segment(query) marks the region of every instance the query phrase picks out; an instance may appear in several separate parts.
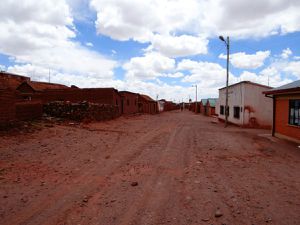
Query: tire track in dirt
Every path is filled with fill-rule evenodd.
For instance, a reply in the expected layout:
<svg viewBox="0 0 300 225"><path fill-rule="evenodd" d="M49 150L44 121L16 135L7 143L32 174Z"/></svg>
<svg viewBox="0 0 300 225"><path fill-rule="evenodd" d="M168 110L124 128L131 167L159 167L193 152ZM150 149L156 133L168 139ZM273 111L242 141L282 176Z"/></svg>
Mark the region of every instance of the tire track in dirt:
<svg viewBox="0 0 300 225"><path fill-rule="evenodd" d="M155 127L157 128L143 135L143 136L138 140L142 142L132 148L125 155L118 149L122 149L124 147L124 143L121 142L116 144L114 155L119 155L117 156L123 160L118 163L114 163L112 162L102 169L101 165L97 165L81 174L75 180L83 180L86 182L83 184L77 184L73 182L74 186L70 185L62 185L51 191L49 191L48 195L31 204L25 209L19 213L17 218L7 218L7 224L4 220L4 225L19 224L40 224L46 221L51 225L51 217L56 218L60 214L61 214L69 208L74 204L74 200L80 201L86 195L93 192L98 184L104 183L106 181L104 177L108 176L118 170L122 165L127 163L133 160L141 154L143 150L139 145L144 145L148 143L155 136L162 135L159 133L164 131L159 127ZM98 174L99 178L91 176L97 172L102 172ZM91 180L85 180L88 176ZM99 166L101 169L101 171L99 171ZM77 187L75 188L75 184Z"/></svg>

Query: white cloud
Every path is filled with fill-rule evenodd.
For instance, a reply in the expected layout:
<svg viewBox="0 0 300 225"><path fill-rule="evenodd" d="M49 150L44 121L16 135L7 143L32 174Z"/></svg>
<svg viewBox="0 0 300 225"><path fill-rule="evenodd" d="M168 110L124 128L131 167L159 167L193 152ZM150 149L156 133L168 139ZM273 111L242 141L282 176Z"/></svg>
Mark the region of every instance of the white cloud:
<svg viewBox="0 0 300 225"><path fill-rule="evenodd" d="M13 0L6 4L1 4L0 9L0 25L1 29L0 42L0 53L5 54L13 58L16 63L30 65L36 68L40 71L49 69L57 71L61 73L74 74L84 74L92 76L98 76L102 78L112 78L113 74L113 70L116 65L114 61L106 58L100 54L87 48L72 40L76 35L76 30L73 24L73 19L68 6L65 1L56 2L49 0L44 0L38 1L30 0L23 2ZM43 76L48 76L48 73Z"/></svg>
<svg viewBox="0 0 300 225"><path fill-rule="evenodd" d="M247 54L244 52L235 53L230 55L230 62L233 66L237 68L248 69L256 69L264 65L264 61L270 56L270 51L259 51L254 54ZM222 54L218 57L220 58L225 59L228 57L226 55Z"/></svg>
<svg viewBox="0 0 300 225"><path fill-rule="evenodd" d="M273 87L277 87L292 82L292 80L290 79L284 78L286 79L282 79L279 72L273 67L269 67L265 69L258 74L247 71L244 71L239 77L241 81L250 81L261 84L266 85Z"/></svg>
<svg viewBox="0 0 300 225"><path fill-rule="evenodd" d="M0 71L6 71L6 66L0 64Z"/></svg>
<svg viewBox="0 0 300 225"><path fill-rule="evenodd" d="M300 56L294 56L293 59L296 60L300 60Z"/></svg>
<svg viewBox="0 0 300 225"><path fill-rule="evenodd" d="M300 30L300 2L297 0L278 0L274 1L264 0L243 1L233 0L179 0L175 1L161 0L133 0L129 1L117 0L91 0L91 7L96 11L97 15L96 27L99 33L109 36L114 39L119 40L127 40L131 39L143 42L151 41L151 37L155 34L159 34L166 35L180 33L187 33L195 35L200 34L210 37L215 37L220 34L229 35L236 38L263 37L276 34L283 34L298 31Z"/></svg>
<svg viewBox="0 0 300 225"><path fill-rule="evenodd" d="M189 35L176 35L176 31L188 31L192 30L198 18L198 11L199 5L196 0L181 0L177 1L155 0L146 0L142 1L138 0L125 1L121 0L91 0L91 7L97 11L97 17L96 26L98 33L106 35L116 40L124 41L132 39L141 42L152 42L151 49L154 49L169 57L174 57L207 53L207 46L208 42L206 38L191 34Z"/></svg>
<svg viewBox="0 0 300 225"><path fill-rule="evenodd" d="M157 78L155 77L165 76L165 73L169 72L175 69L175 60L162 55L156 52L147 52L144 56L140 57L135 57L131 58L129 62L128 62L123 65L123 69L127 71L126 74L126 78L129 79L142 79L147 80Z"/></svg>
<svg viewBox="0 0 300 225"><path fill-rule="evenodd" d="M289 62L285 68L283 70L286 72L290 73L296 77L298 79L300 79L300 61L293 61Z"/></svg>
<svg viewBox="0 0 300 225"><path fill-rule="evenodd" d="M290 48L286 48L288 49L284 49L281 54L281 56L284 60L285 59L289 58L290 55L292 55L292 50L291 52Z"/></svg>
<svg viewBox="0 0 300 225"><path fill-rule="evenodd" d="M217 93L218 88L220 88L224 86L226 82L226 71L223 67L216 63L206 62L201 62L203 61L198 62L190 60L185 59L178 63L177 70L180 71L189 71L190 74L186 76L181 81L186 82L198 84L198 85L202 91L212 93ZM234 83L238 80L230 73L229 75L229 79L230 83Z"/></svg>
<svg viewBox="0 0 300 225"><path fill-rule="evenodd" d="M89 47L93 47L94 46L93 43L89 42L86 42L85 45Z"/></svg>
<svg viewBox="0 0 300 225"><path fill-rule="evenodd" d="M208 40L207 40L203 37L197 37L189 35L174 36L166 35L167 36L161 35L154 35L152 39L151 40L152 44L149 49L154 49L158 51L166 56L171 57L180 57L192 55L202 54L206 54L208 50L207 51Z"/></svg>

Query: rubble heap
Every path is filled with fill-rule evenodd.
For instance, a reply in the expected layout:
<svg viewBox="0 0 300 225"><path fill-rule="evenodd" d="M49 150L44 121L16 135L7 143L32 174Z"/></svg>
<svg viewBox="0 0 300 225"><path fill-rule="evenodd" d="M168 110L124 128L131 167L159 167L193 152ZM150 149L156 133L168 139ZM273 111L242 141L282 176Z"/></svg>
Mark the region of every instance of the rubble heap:
<svg viewBox="0 0 300 225"><path fill-rule="evenodd" d="M119 110L117 106L106 104L99 104L87 102L86 101L77 103L73 103L66 101L54 101L44 105L44 113L50 116L55 117L69 119L77 121L100 121L113 119L119 116Z"/></svg>

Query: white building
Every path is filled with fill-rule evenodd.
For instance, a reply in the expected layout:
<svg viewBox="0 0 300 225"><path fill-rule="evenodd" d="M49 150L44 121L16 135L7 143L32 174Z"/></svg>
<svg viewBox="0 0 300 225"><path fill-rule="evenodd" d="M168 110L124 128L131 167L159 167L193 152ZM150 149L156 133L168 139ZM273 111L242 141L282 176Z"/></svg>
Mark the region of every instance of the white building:
<svg viewBox="0 0 300 225"><path fill-rule="evenodd" d="M158 110L159 112L163 112L164 110L164 108L165 100L159 100L158 103Z"/></svg>
<svg viewBox="0 0 300 225"><path fill-rule="evenodd" d="M271 89L271 87L266 86L248 81L244 81L228 86L228 100L229 112L228 121L231 123L247 127L261 127L270 128L272 125L272 99L264 96L263 92ZM226 87L219 89L219 101L217 105L216 113L220 116L217 117L221 120L225 120Z"/></svg>

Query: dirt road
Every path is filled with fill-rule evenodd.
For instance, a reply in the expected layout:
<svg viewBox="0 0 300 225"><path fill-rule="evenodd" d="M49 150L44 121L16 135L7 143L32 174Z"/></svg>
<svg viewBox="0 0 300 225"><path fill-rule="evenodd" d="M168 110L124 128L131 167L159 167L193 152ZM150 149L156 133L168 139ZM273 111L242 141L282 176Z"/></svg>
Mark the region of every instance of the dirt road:
<svg viewBox="0 0 300 225"><path fill-rule="evenodd" d="M56 125L31 133L0 137L0 225L25 224L84 224L119 225L170 224L174 225L199 224L225 224L242 225L281 224L285 225L300 224L300 149L294 144L270 137L267 130L253 130L231 127L224 129L222 124L212 123L210 118L188 112L175 111L153 116L146 115L120 119L103 123L94 123L87 125Z"/></svg>

